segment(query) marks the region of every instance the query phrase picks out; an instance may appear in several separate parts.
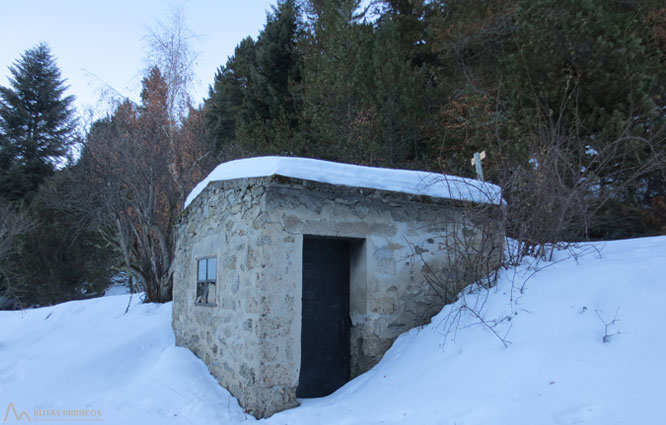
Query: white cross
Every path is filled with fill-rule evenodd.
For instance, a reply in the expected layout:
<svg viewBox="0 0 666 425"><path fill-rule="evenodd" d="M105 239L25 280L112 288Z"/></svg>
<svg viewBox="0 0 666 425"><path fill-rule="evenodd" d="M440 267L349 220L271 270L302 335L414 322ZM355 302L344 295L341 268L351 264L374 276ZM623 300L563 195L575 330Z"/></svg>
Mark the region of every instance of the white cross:
<svg viewBox="0 0 666 425"><path fill-rule="evenodd" d="M476 152L475 151L474 156L471 160L472 167L473 166L475 166L477 180L478 179L483 181L484 179L482 166L481 161L486 158L486 153L487 152L484 151L480 152Z"/></svg>

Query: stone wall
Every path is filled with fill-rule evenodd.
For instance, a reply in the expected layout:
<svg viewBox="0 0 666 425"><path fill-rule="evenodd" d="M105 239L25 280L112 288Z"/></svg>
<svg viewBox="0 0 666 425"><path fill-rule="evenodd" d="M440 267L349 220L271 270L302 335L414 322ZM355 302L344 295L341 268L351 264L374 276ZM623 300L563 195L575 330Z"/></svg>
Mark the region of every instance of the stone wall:
<svg viewBox="0 0 666 425"><path fill-rule="evenodd" d="M483 236L467 214L468 206L454 202L374 190L336 186L274 176L270 178L245 179L212 183L188 208L179 227L174 280L174 329L178 344L188 347L208 365L213 375L236 397L244 408L257 417L267 416L296 404L295 393L299 378L300 360L302 253L303 235L350 238L351 256L350 296L352 375L357 376L375 365L398 336L408 329L427 323L443 306L443 299L434 292L423 276L427 268L444 272L450 268L451 255L444 255L445 239L458 235L474 242ZM196 258L216 254L218 261L217 307L194 306ZM460 281L450 292L457 293L467 282ZM499 262L499 256L494 254L486 261ZM501 235L499 231L494 239L501 246Z"/></svg>
<svg viewBox="0 0 666 425"><path fill-rule="evenodd" d="M266 392L262 386L262 365L266 365L265 354L260 350L267 336L262 330L262 324L268 317L264 311L271 302L261 290L259 275L262 265L261 215L265 209L264 201L266 192L265 181L261 179L245 179L213 183L188 207L177 229L176 253L174 263L173 324L177 345L187 347L206 363L216 379L236 397L252 414L263 416L265 411L272 412L278 407L284 408L297 405L294 395L283 398L278 388L271 389L272 400L265 397ZM196 277L196 261L199 257L217 257L216 306L195 305Z"/></svg>
<svg viewBox="0 0 666 425"><path fill-rule="evenodd" d="M270 186L265 197L267 213L262 217L266 240L279 241L279 249L264 251L263 263L267 265L261 279L268 285L279 280L286 293L294 294L300 302L301 283L302 235L315 235L347 238L352 239L350 296L352 368L352 378L373 367L400 334L412 328L429 322L430 318L442 309L444 302L425 281L423 259L433 271L449 269L448 259L444 252L443 236L452 239L452 234L472 229L473 237L482 238L461 204L375 190L335 186L311 182L294 183L291 179L277 178L284 181ZM283 378L287 376L295 389L298 381L299 358L295 365L281 361L274 363L288 367L272 367L270 372ZM300 320L295 320L289 333L293 346L300 347ZM450 291L456 295L468 282L460 281ZM300 318L300 303L295 302L295 311L285 313ZM499 264L501 250L495 250L497 254L486 260ZM503 235L497 232L496 246L501 246ZM285 318L278 318L277 323L285 323Z"/></svg>

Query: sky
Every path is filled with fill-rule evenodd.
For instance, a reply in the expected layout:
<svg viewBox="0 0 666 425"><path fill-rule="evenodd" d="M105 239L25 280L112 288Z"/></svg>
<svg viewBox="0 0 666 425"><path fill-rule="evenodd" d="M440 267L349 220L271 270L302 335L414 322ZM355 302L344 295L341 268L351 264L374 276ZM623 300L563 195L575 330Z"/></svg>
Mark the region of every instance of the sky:
<svg viewBox="0 0 666 425"><path fill-rule="evenodd" d="M266 21L266 14L277 0L183 0L179 1L157 0L119 0L105 1L83 0L0 0L0 85L7 86L9 73L8 67L18 60L23 52L41 42L48 43L69 89L67 93L76 96L75 104L81 113L92 108L96 115L104 112L106 106L101 97L102 89L109 87L123 96L138 101L142 72L146 67L146 46L145 37L160 21L167 22L172 10L179 7L183 10L187 26L197 36L192 46L199 53L195 67L197 78L194 88L193 99L197 105L203 100L219 66L224 65L238 43L247 36L256 38Z"/></svg>

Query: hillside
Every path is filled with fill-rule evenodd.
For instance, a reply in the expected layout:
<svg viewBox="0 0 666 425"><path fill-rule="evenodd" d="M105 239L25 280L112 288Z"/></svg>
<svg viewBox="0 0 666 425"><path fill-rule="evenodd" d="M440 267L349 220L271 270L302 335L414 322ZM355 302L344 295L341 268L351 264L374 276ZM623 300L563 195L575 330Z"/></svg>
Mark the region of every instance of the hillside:
<svg viewBox="0 0 666 425"><path fill-rule="evenodd" d="M277 414L263 422L267 424L436 424L441 425L508 424L631 424L666 424L666 414L661 405L666 398L666 342L664 327L666 323L666 237L609 242L579 247L574 255L559 252L552 263L540 263L536 274L534 262L526 261L519 267L505 271L495 289L468 294L455 305L447 306L428 326L410 331L399 338L380 364L327 398L304 400L301 407ZM171 304L141 304L136 295L127 314L128 295L117 295L20 312L0 312L0 415L12 403L18 413L24 411L34 420L62 420L69 410L88 411L83 423L102 419L104 424L223 424L252 423L256 420L244 414L231 395L217 384L205 367L189 350L175 347L171 324ZM466 302L486 322L485 326L468 310L459 308ZM6 423L23 423L14 417L10 409Z"/></svg>

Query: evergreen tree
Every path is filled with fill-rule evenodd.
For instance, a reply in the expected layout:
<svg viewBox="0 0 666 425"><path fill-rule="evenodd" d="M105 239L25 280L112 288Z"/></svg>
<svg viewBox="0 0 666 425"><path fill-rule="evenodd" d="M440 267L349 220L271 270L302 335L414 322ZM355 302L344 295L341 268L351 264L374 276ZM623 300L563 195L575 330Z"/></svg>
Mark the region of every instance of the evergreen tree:
<svg viewBox="0 0 666 425"><path fill-rule="evenodd" d="M298 144L296 135L301 107L299 98L296 94L302 79L302 55L297 45L302 36L299 7L294 0L279 1L267 18L267 23L255 42L249 36L237 46L234 54L216 74L214 85L209 91L209 98L206 102L206 119L214 144L213 151L217 155L224 151L226 157L248 154L276 154L303 153Z"/></svg>
<svg viewBox="0 0 666 425"><path fill-rule="evenodd" d="M77 186L81 190L77 195L86 200L90 195L90 184L86 181L77 181L73 167L57 171L40 186L31 203L25 210L36 224L22 235L16 249L16 254L9 258L9 267L14 271L12 288L3 288L0 283L0 293L7 289L6 294L17 301L17 307L35 305L43 306L71 300L99 296L107 286L112 275L113 253L100 237L98 229L88 228L80 221L73 204L68 199L73 188Z"/></svg>
<svg viewBox="0 0 666 425"><path fill-rule="evenodd" d="M524 129L537 125L566 139L564 146L570 153L569 164L576 164L578 160L598 185L597 194L610 193L605 217L599 221L602 230L597 235L605 237L627 237L635 232L640 214L653 197L664 194L663 169L650 172L646 167L654 158L665 154L663 136L666 125L663 112L666 95L666 74L663 67L664 56L660 53L646 22L650 7L649 2L604 2L564 0L527 0L517 2L515 17L515 44L520 49L505 58L509 110L513 126ZM570 185L576 184L577 179L572 178Z"/></svg>
<svg viewBox="0 0 666 425"><path fill-rule="evenodd" d="M72 106L73 96L65 96L66 86L54 59L47 44L41 43L25 52L15 64L9 67L11 75L9 79L10 87L0 87L0 196L12 201L24 199L31 197L45 178L53 174L58 164L67 156L69 149L76 138L76 122Z"/></svg>
<svg viewBox="0 0 666 425"><path fill-rule="evenodd" d="M369 164L381 164L386 162L380 146L370 145L376 140L372 135L375 130L373 126L377 112L371 99L375 89L373 62L373 26L363 21L359 0L342 0L337 2L309 1L309 31L305 48L304 81L304 121L310 140L310 155L326 159Z"/></svg>
<svg viewBox="0 0 666 425"><path fill-rule="evenodd" d="M294 0L282 0L273 9L273 13L268 15L266 25L257 38L255 64L252 70L252 84L249 92L250 96L244 104L241 112L242 124L239 129L242 138L246 140L251 150L255 152L269 154L284 154L299 153L299 146L294 133L297 127L300 113L300 103L294 89L300 84L302 76L302 56L297 44L302 37L299 8Z"/></svg>
<svg viewBox="0 0 666 425"><path fill-rule="evenodd" d="M458 173L471 173L468 161L474 151L487 150L490 157L485 161L486 177L502 184L509 206L508 215L512 224L521 229L531 226L525 216L535 214L539 228L530 228L532 240L550 241L590 237L615 237L636 234L638 220L646 211L647 204L658 202L664 191L663 157L665 82L664 78L660 12L663 3L650 0L636 2L555 0L483 1L452 0L438 3L435 15L427 19L427 32L434 37L430 49L436 57L435 87L441 100L433 117L433 134L440 138L442 164ZM559 223L547 222L537 215L545 211ZM598 212L603 204L608 213Z"/></svg>
<svg viewBox="0 0 666 425"><path fill-rule="evenodd" d="M432 103L431 82L425 49L427 36L422 18L425 12L425 6L418 1L392 0L389 10L376 22L374 36L374 47L372 51L375 88L373 92L373 110L377 111L373 135L378 138L373 144L382 146L383 154L387 165L407 167L429 168L428 152L424 151L425 131L429 124L427 110Z"/></svg>
<svg viewBox="0 0 666 425"><path fill-rule="evenodd" d="M255 57L256 50L255 43L250 36L240 42L235 49L234 54L228 60L225 66L220 67L216 73L213 86L209 87L209 96L205 103L205 111L206 123L211 136L211 144L210 149L217 158L221 153L225 156L234 149L233 145L236 138L237 123L240 119L239 115L241 106L249 96L248 91L252 83L251 71L256 62Z"/></svg>
<svg viewBox="0 0 666 425"><path fill-rule="evenodd" d="M432 61L431 71L433 84L431 96L437 100L430 109L428 131L430 160L447 173L474 177L474 168L470 166L469 161L475 151L491 151L497 140L505 138L502 132L506 127L503 122L504 116L497 109L503 107L505 70L501 69L499 63L515 46L513 39L514 26L512 20L514 5L512 0L469 1L465 0L452 0L444 2L433 2L428 16L426 33L429 37L426 48ZM488 167L497 156L493 151L484 165Z"/></svg>

